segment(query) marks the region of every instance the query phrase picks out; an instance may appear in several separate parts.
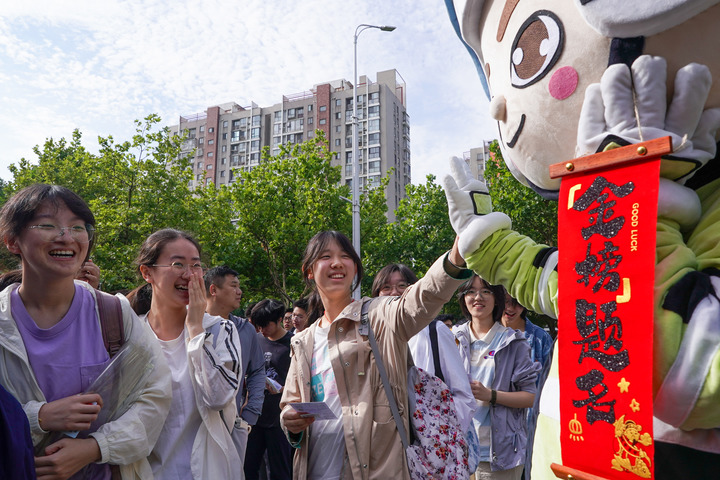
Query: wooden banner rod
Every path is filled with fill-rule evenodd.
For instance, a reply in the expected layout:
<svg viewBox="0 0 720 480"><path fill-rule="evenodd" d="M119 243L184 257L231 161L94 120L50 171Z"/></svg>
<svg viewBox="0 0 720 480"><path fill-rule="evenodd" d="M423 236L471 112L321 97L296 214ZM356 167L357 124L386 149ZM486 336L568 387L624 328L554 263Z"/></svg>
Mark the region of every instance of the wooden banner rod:
<svg viewBox="0 0 720 480"><path fill-rule="evenodd" d="M641 143L617 148L585 157L579 157L570 161L553 164L549 168L550 178L557 178L576 173L585 172L641 161L647 158L651 158L668 154L673 152L671 138L667 136Z"/></svg>

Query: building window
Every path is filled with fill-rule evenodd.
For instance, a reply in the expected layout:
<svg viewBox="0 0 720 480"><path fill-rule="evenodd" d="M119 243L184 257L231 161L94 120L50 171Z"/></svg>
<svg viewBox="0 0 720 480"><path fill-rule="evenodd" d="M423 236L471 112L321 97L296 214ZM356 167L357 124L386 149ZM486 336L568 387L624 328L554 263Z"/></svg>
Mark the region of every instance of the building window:
<svg viewBox="0 0 720 480"><path fill-rule="evenodd" d="M339 99L335 99L335 106L337 107L341 107L341 99L337 98Z"/></svg>
<svg viewBox="0 0 720 480"><path fill-rule="evenodd" d="M310 125L314 123L314 117L310 116L309 118L308 116L308 122L307 120L308 125Z"/></svg>
<svg viewBox="0 0 720 480"><path fill-rule="evenodd" d="M233 120L232 125L232 129L235 130L239 129L240 127L240 121L239 119L237 120Z"/></svg>
<svg viewBox="0 0 720 480"><path fill-rule="evenodd" d="M220 177L225 177L225 170L222 170L220 173Z"/></svg>
<svg viewBox="0 0 720 480"><path fill-rule="evenodd" d="M209 133L214 133L214 127L209 127L208 130Z"/></svg>
<svg viewBox="0 0 720 480"><path fill-rule="evenodd" d="M255 151L259 150L260 146L260 144L259 140L255 140L251 142L251 151Z"/></svg>
<svg viewBox="0 0 720 480"><path fill-rule="evenodd" d="M198 140L198 144L201 145L205 144L204 143L204 137L200 137Z"/></svg>
<svg viewBox="0 0 720 480"><path fill-rule="evenodd" d="M275 111L274 114L274 121L277 122L281 121L282 119L282 112L280 111Z"/></svg>
<svg viewBox="0 0 720 480"><path fill-rule="evenodd" d="M299 107L297 108L296 109L296 117L298 118L302 118L304 115L304 107Z"/></svg>
<svg viewBox="0 0 720 480"><path fill-rule="evenodd" d="M207 155L208 158L210 158L214 156L214 153L213 152L209 152Z"/></svg>
<svg viewBox="0 0 720 480"><path fill-rule="evenodd" d="M259 126L260 124L261 116L259 115L255 115L253 116L252 117L252 126Z"/></svg>
<svg viewBox="0 0 720 480"><path fill-rule="evenodd" d="M222 140L227 140L227 133L222 133Z"/></svg>
<svg viewBox="0 0 720 480"><path fill-rule="evenodd" d="M202 169L203 167L203 162L201 161L199 162L197 162L197 169Z"/></svg>
<svg viewBox="0 0 720 480"><path fill-rule="evenodd" d="M188 139L192 139L196 138L196 129L194 128L192 128L187 130L188 134Z"/></svg>
<svg viewBox="0 0 720 480"><path fill-rule="evenodd" d="M380 119L373 119L368 121L368 131L379 131L380 129Z"/></svg>
<svg viewBox="0 0 720 480"><path fill-rule="evenodd" d="M223 153L227 151L227 145L222 145L221 150Z"/></svg>
<svg viewBox="0 0 720 480"><path fill-rule="evenodd" d="M323 105L319 107L319 111L321 112L325 112L327 110L327 106Z"/></svg>
<svg viewBox="0 0 720 480"><path fill-rule="evenodd" d="M373 174L380 173L380 161L372 161L368 162L368 174Z"/></svg>
<svg viewBox="0 0 720 480"><path fill-rule="evenodd" d="M221 165L226 165L227 161L227 158L225 157L224 156L221 160Z"/></svg>
<svg viewBox="0 0 720 480"><path fill-rule="evenodd" d="M208 164L206 168L208 169L206 170L211 170L213 169L213 165L212 164Z"/></svg>
<svg viewBox="0 0 720 480"><path fill-rule="evenodd" d="M327 123L326 120L327 119L320 119L319 122L320 125L325 125Z"/></svg>
<svg viewBox="0 0 720 480"><path fill-rule="evenodd" d="M260 128L258 127L256 127L251 129L251 138L259 138L260 136Z"/></svg>
<svg viewBox="0 0 720 480"><path fill-rule="evenodd" d="M222 124L223 128L227 128L228 126L228 121L226 120L222 122Z"/></svg>
<svg viewBox="0 0 720 480"><path fill-rule="evenodd" d="M210 145L214 144L214 140L210 139L208 141L208 145Z"/></svg>
<svg viewBox="0 0 720 480"><path fill-rule="evenodd" d="M378 133L373 133L368 135L368 145L376 145L380 143L380 134Z"/></svg>
<svg viewBox="0 0 720 480"><path fill-rule="evenodd" d="M335 119L339 120L343 117L341 117L341 112L336 112L335 115Z"/></svg>
<svg viewBox="0 0 720 480"><path fill-rule="evenodd" d="M372 147L368 148L369 152L368 159L380 158L380 147Z"/></svg>
<svg viewBox="0 0 720 480"><path fill-rule="evenodd" d="M293 108L291 108L287 110L287 118L290 119L295 118L295 109Z"/></svg>
<svg viewBox="0 0 720 480"><path fill-rule="evenodd" d="M341 144L341 139L337 138L339 139L335 139L335 146L340 146Z"/></svg>
<svg viewBox="0 0 720 480"><path fill-rule="evenodd" d="M368 118L374 118L379 116L380 114L380 107L378 106L372 106L368 108Z"/></svg>
<svg viewBox="0 0 720 480"><path fill-rule="evenodd" d="M373 104L379 102L379 92L371 92L373 93L369 93L369 104Z"/></svg>
<svg viewBox="0 0 720 480"><path fill-rule="evenodd" d="M308 106L308 112L312 112L313 110L313 105L311 104L309 105Z"/></svg>
<svg viewBox="0 0 720 480"><path fill-rule="evenodd" d="M204 132L205 128L204 125L201 125L199 128L199 132Z"/></svg>

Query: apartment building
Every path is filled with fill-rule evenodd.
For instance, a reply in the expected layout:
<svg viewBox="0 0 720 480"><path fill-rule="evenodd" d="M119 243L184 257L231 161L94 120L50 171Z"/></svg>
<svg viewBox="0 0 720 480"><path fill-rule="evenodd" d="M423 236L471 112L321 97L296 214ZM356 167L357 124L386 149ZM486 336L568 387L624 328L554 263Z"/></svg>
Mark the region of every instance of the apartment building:
<svg viewBox="0 0 720 480"><path fill-rule="evenodd" d="M282 96L282 101L272 106L261 107L254 103L244 107L232 102L207 108L205 112L180 117L178 125L170 127L173 133L188 131L188 138L183 147L183 153L190 154L194 149L193 166L193 187L213 182L217 185L232 184L239 170L248 170L261 163L261 149L268 145L273 155L279 154L279 146L300 143L313 137L316 129L323 130L332 154L331 164L342 166L343 182L352 185L352 171L353 85L345 79L316 84L311 90L296 94ZM377 82L372 82L364 75L359 78L357 89L359 179L361 192L379 186L381 178L394 168L386 193L388 212L391 220L400 199L405 196L405 187L411 182L410 131L409 119L406 109L406 84L396 69L376 73Z"/></svg>
<svg viewBox="0 0 720 480"><path fill-rule="evenodd" d="M472 173L473 177L479 179L484 178L485 166L488 159L490 159L492 154L489 149L490 143L493 141L483 141L482 147L471 148L470 151L463 152L463 158L469 166Z"/></svg>

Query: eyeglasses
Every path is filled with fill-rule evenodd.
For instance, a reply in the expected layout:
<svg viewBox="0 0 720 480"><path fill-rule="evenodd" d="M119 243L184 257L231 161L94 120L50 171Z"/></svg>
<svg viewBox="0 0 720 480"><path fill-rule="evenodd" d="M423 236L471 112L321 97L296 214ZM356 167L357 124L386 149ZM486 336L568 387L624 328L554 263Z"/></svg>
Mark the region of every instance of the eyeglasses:
<svg viewBox="0 0 720 480"><path fill-rule="evenodd" d="M185 264L181 262L174 262L168 265L152 264L151 267L172 267L173 271L179 274L183 274L189 270L193 273L204 273L207 269L203 263Z"/></svg>
<svg viewBox="0 0 720 480"><path fill-rule="evenodd" d="M92 240L95 230L93 226L88 224L84 225L77 225L62 227L52 224L38 224L28 226L27 229L33 229L40 233L43 239L48 242L52 241L59 236L64 236L67 232L72 238L80 243L88 243Z"/></svg>
<svg viewBox="0 0 720 480"><path fill-rule="evenodd" d="M485 299L490 298L493 296L493 292L491 290L487 289L482 289L478 290L470 289L470 290L465 291L464 296L469 297L475 297L479 295L481 298Z"/></svg>
<svg viewBox="0 0 720 480"><path fill-rule="evenodd" d="M401 282L394 285L385 285L380 289L380 293L383 294L389 293L391 292L395 289L399 292L401 293L405 291L409 285L405 282Z"/></svg>

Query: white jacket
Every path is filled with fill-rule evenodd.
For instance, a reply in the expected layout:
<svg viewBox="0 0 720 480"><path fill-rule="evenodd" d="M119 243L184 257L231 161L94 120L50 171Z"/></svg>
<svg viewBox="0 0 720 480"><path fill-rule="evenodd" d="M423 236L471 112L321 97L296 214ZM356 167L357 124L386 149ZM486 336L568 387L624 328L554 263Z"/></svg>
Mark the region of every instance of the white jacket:
<svg viewBox="0 0 720 480"><path fill-rule="evenodd" d="M154 366L137 401L118 419L103 425L91 435L98 443L101 453L100 463L120 464L123 479L152 479L152 472L147 459L161 431L170 406L172 393L170 372L163 355L147 326L138 319L124 296L118 295L121 301L125 338L126 343L135 344L151 350ZM11 313L10 294L20 284L13 284L0 293L0 381L12 395L20 401L29 419L33 442L36 446L48 433L42 430L38 422L38 411L47 402L30 367L24 344ZM89 289L95 298L95 291L84 282L75 283Z"/></svg>
<svg viewBox="0 0 720 480"><path fill-rule="evenodd" d="M199 429L194 442L191 461L193 479L231 479L242 473L242 463L232 440L231 435L237 414L236 395L243 378L240 341L233 323L218 316L211 316L206 313L202 322L207 334L190 339L187 346L189 369L193 377L193 387L195 391L196 403L203 422ZM217 340L213 339L214 334L207 335L208 331L218 332ZM220 327L211 328L219 321Z"/></svg>
<svg viewBox="0 0 720 480"><path fill-rule="evenodd" d="M195 403L202 420L194 439L190 461L192 478L197 480L216 479L220 480L242 478L242 463L230 435L237 415L236 400L237 391L243 379L241 349L238 333L231 321L205 313L203 320L204 332L188 340L186 346L188 366L195 398Z"/></svg>

